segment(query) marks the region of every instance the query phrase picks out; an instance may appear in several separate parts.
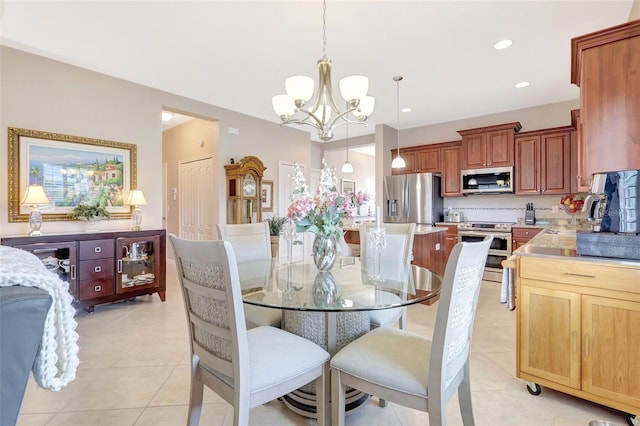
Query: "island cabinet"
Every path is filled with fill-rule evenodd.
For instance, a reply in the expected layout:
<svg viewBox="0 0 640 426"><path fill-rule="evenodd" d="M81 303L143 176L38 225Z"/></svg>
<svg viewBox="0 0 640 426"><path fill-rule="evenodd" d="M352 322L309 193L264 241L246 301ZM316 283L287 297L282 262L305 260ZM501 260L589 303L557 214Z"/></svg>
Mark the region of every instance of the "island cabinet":
<svg viewBox="0 0 640 426"><path fill-rule="evenodd" d="M593 173L635 169L640 169L640 119L640 30L640 20L637 20L572 39L572 61L571 82L580 87L580 118L582 122L582 146L584 150L583 168L579 173L589 179Z"/></svg>
<svg viewBox="0 0 640 426"><path fill-rule="evenodd" d="M413 253L413 264L426 268L443 277L446 264L446 256L445 231L438 232L432 232L424 234L417 234L414 236Z"/></svg>
<svg viewBox="0 0 640 426"><path fill-rule="evenodd" d="M636 415L640 414L640 345L640 287L640 267L620 262L595 262L544 257L518 256L518 279L517 338L517 377L550 388Z"/></svg>
<svg viewBox="0 0 640 426"><path fill-rule="evenodd" d="M457 131L462 137L462 169L477 169L510 166L514 166L514 138L515 132L519 131L522 127L519 122L510 123L480 128Z"/></svg>
<svg viewBox="0 0 640 426"><path fill-rule="evenodd" d="M36 255L50 271L55 273L64 281L69 282L69 292L73 297L75 306L93 312L95 305L128 299L138 296L157 293L162 301L165 301L166 281L166 230L144 230L142 231L117 231L75 234L45 235L37 237L2 237L1 244L29 251Z"/></svg>
<svg viewBox="0 0 640 426"><path fill-rule="evenodd" d="M512 227L512 251L526 244L535 236L541 232L543 228L517 227Z"/></svg>
<svg viewBox="0 0 640 426"><path fill-rule="evenodd" d="M515 195L564 194L571 192L571 134L573 129L569 127L549 129L541 131L527 132L515 136Z"/></svg>

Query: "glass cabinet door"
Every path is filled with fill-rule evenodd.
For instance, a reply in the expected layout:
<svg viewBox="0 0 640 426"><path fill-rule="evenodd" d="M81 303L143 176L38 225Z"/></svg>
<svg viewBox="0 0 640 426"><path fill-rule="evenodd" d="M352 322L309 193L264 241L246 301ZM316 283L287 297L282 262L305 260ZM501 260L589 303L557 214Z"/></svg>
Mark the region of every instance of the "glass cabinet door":
<svg viewBox="0 0 640 426"><path fill-rule="evenodd" d="M15 247L31 252L39 258L48 270L56 274L62 280L69 283L69 293L73 296L74 300L78 300L77 287L77 276L76 269L77 265L76 242L62 242L58 243L39 243L24 245L16 245Z"/></svg>
<svg viewBox="0 0 640 426"><path fill-rule="evenodd" d="M116 245L117 264L116 285L116 292L119 294L143 288L150 288L159 287L160 267L160 258L158 260L160 243L158 236L144 237L118 238Z"/></svg>

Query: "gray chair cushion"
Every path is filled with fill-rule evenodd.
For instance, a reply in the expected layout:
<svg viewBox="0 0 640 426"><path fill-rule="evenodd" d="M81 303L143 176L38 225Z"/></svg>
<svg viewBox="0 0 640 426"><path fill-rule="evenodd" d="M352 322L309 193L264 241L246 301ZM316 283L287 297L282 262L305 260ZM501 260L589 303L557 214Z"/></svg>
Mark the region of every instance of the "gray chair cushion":
<svg viewBox="0 0 640 426"><path fill-rule="evenodd" d="M335 367L351 375L364 379L373 383L378 383L390 388L408 392L417 396L426 397L428 384L431 341L409 332L394 328L377 328L352 342L336 354L331 361L331 368ZM362 362L362 353L366 353L367 363Z"/></svg>

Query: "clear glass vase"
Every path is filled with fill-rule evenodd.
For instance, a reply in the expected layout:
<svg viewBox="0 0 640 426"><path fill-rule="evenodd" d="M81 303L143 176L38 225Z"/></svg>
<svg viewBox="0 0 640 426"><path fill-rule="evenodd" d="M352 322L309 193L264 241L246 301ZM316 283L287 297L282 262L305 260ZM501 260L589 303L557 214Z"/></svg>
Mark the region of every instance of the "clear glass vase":
<svg viewBox="0 0 640 426"><path fill-rule="evenodd" d="M319 271L329 271L334 266L337 256L338 243L334 235L316 235L313 245L313 250L312 254L315 265Z"/></svg>

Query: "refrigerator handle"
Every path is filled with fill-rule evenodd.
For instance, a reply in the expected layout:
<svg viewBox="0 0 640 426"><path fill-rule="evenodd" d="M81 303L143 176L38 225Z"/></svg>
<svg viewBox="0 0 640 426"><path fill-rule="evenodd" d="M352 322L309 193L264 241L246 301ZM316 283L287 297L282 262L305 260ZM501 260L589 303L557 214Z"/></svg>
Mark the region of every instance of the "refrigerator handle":
<svg viewBox="0 0 640 426"><path fill-rule="evenodd" d="M408 221L409 213L409 207L410 209L409 202L410 202L409 195L409 189L408 180L404 180L403 197L404 201L403 203L402 222L406 222Z"/></svg>

